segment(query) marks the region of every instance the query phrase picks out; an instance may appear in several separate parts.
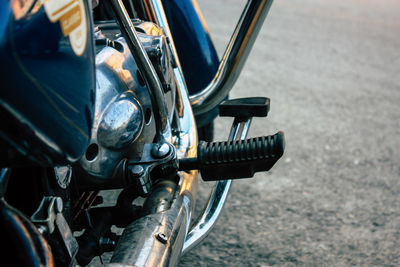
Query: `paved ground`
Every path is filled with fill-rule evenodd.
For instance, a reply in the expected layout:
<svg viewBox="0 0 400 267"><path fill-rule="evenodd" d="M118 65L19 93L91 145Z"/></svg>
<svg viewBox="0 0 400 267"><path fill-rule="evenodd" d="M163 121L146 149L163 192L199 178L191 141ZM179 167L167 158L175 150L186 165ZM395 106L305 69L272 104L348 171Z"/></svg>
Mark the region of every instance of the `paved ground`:
<svg viewBox="0 0 400 267"><path fill-rule="evenodd" d="M271 112L267 119L254 121L250 137L285 130L287 147L284 157L270 173L257 175L254 179L235 182L225 210L214 230L200 246L183 257L180 266L342 266L354 265L369 266L400 266L400 29L400 2L393 0L293 0L275 2L241 77L231 95L235 97L264 95L271 98ZM199 0L219 52L222 53L245 0ZM223 119L217 123L217 139L224 140L231 121ZM201 205L205 201L210 185L205 185L201 191Z"/></svg>

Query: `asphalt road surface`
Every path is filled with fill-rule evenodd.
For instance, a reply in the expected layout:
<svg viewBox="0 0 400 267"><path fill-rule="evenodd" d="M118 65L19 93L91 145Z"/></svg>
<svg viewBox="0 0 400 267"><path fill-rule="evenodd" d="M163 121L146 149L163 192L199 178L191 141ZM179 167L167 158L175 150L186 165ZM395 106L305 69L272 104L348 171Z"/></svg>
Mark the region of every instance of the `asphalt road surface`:
<svg viewBox="0 0 400 267"><path fill-rule="evenodd" d="M290 0L275 1L244 69L230 97L266 96L271 98L271 110L267 119L254 119L249 137L271 134L283 129L286 136L286 150L284 156L269 173L258 174L252 179L235 181L223 214L209 236L198 246L182 258L179 267L209 266L400 266L400 35L400 1L392 0ZM198 0L221 57L246 0ZM232 120L216 119L216 140L226 140ZM201 182L196 210L198 214L207 199L212 184ZM98 266L100 261L96 260L90 266Z"/></svg>
<svg viewBox="0 0 400 267"><path fill-rule="evenodd" d="M230 97L265 96L271 97L271 110L268 118L254 121L249 137L270 134L282 129L286 135L286 150L284 156L269 173L257 174L254 179L235 181L225 210L213 231L201 244L182 258L180 267L197 266L399 266L400 246L400 2L393 0L292 0L288 1L275 1L244 69ZM198 0L198 1L221 56L245 1L233 0ZM216 124L217 140L225 140L231 123L230 119L218 119ZM201 209L212 185L202 184L197 210Z"/></svg>

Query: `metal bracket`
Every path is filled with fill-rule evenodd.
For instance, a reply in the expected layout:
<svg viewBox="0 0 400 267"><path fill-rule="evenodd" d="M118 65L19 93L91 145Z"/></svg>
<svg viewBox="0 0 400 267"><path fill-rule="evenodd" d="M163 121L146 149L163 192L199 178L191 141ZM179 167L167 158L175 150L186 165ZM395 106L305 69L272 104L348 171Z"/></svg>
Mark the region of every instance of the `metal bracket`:
<svg viewBox="0 0 400 267"><path fill-rule="evenodd" d="M140 191L139 193L143 196L147 196L153 183L150 174L154 175L155 178L163 178L176 175L178 168L178 164L175 147L169 143L165 143L145 144L143 148L141 159L139 161L131 160L126 163L128 172L126 176L128 180L128 185L133 183L137 185Z"/></svg>
<svg viewBox="0 0 400 267"><path fill-rule="evenodd" d="M36 226L41 234L47 233L51 235L55 235L55 239L61 240L65 250L67 251L70 262L74 262L75 256L78 251L78 244L69 226L62 213L63 207L63 202L60 197L48 196L44 196L38 208L35 213L31 216L31 220Z"/></svg>
<svg viewBox="0 0 400 267"><path fill-rule="evenodd" d="M182 251L182 255L184 254L201 242L208 234L215 225L222 211L230 190L232 180L221 180L216 182L214 187L211 192L208 202L204 210L188 233L185 240ZM235 117L228 139L229 141L244 140L246 137L250 127L253 116L267 116L269 109L269 99L260 97L261 98L246 98L238 100L229 100L224 102L220 108L220 112L225 116L231 116ZM236 111L237 109L242 110L244 111Z"/></svg>

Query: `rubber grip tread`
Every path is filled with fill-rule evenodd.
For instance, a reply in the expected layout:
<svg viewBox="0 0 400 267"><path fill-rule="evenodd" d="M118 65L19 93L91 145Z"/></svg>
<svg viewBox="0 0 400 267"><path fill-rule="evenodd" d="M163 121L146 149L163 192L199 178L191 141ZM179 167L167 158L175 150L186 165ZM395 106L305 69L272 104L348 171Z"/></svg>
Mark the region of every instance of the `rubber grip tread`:
<svg viewBox="0 0 400 267"><path fill-rule="evenodd" d="M203 180L215 180L241 178L245 178L252 177L256 171L268 171L283 154L285 145L284 135L282 131L270 136L264 136L234 141L214 142L210 143L204 142L199 143L198 158Z"/></svg>

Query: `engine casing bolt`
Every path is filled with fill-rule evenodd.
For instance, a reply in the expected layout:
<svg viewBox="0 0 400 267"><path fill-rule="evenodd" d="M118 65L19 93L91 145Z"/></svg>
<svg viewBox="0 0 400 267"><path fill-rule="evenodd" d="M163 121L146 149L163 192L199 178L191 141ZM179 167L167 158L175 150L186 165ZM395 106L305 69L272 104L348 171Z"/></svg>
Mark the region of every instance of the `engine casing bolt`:
<svg viewBox="0 0 400 267"><path fill-rule="evenodd" d="M156 235L156 239L162 243L165 244L168 242L168 239L166 235L162 233L157 233Z"/></svg>
<svg viewBox="0 0 400 267"><path fill-rule="evenodd" d="M142 166L138 165L133 165L135 166L129 166L129 168L130 172L133 177L140 177L144 172L144 168Z"/></svg>
<svg viewBox="0 0 400 267"><path fill-rule="evenodd" d="M151 153L153 157L158 158L163 158L168 155L169 151L170 153L170 148L168 144L166 143L162 143L164 144L155 144L152 148Z"/></svg>

